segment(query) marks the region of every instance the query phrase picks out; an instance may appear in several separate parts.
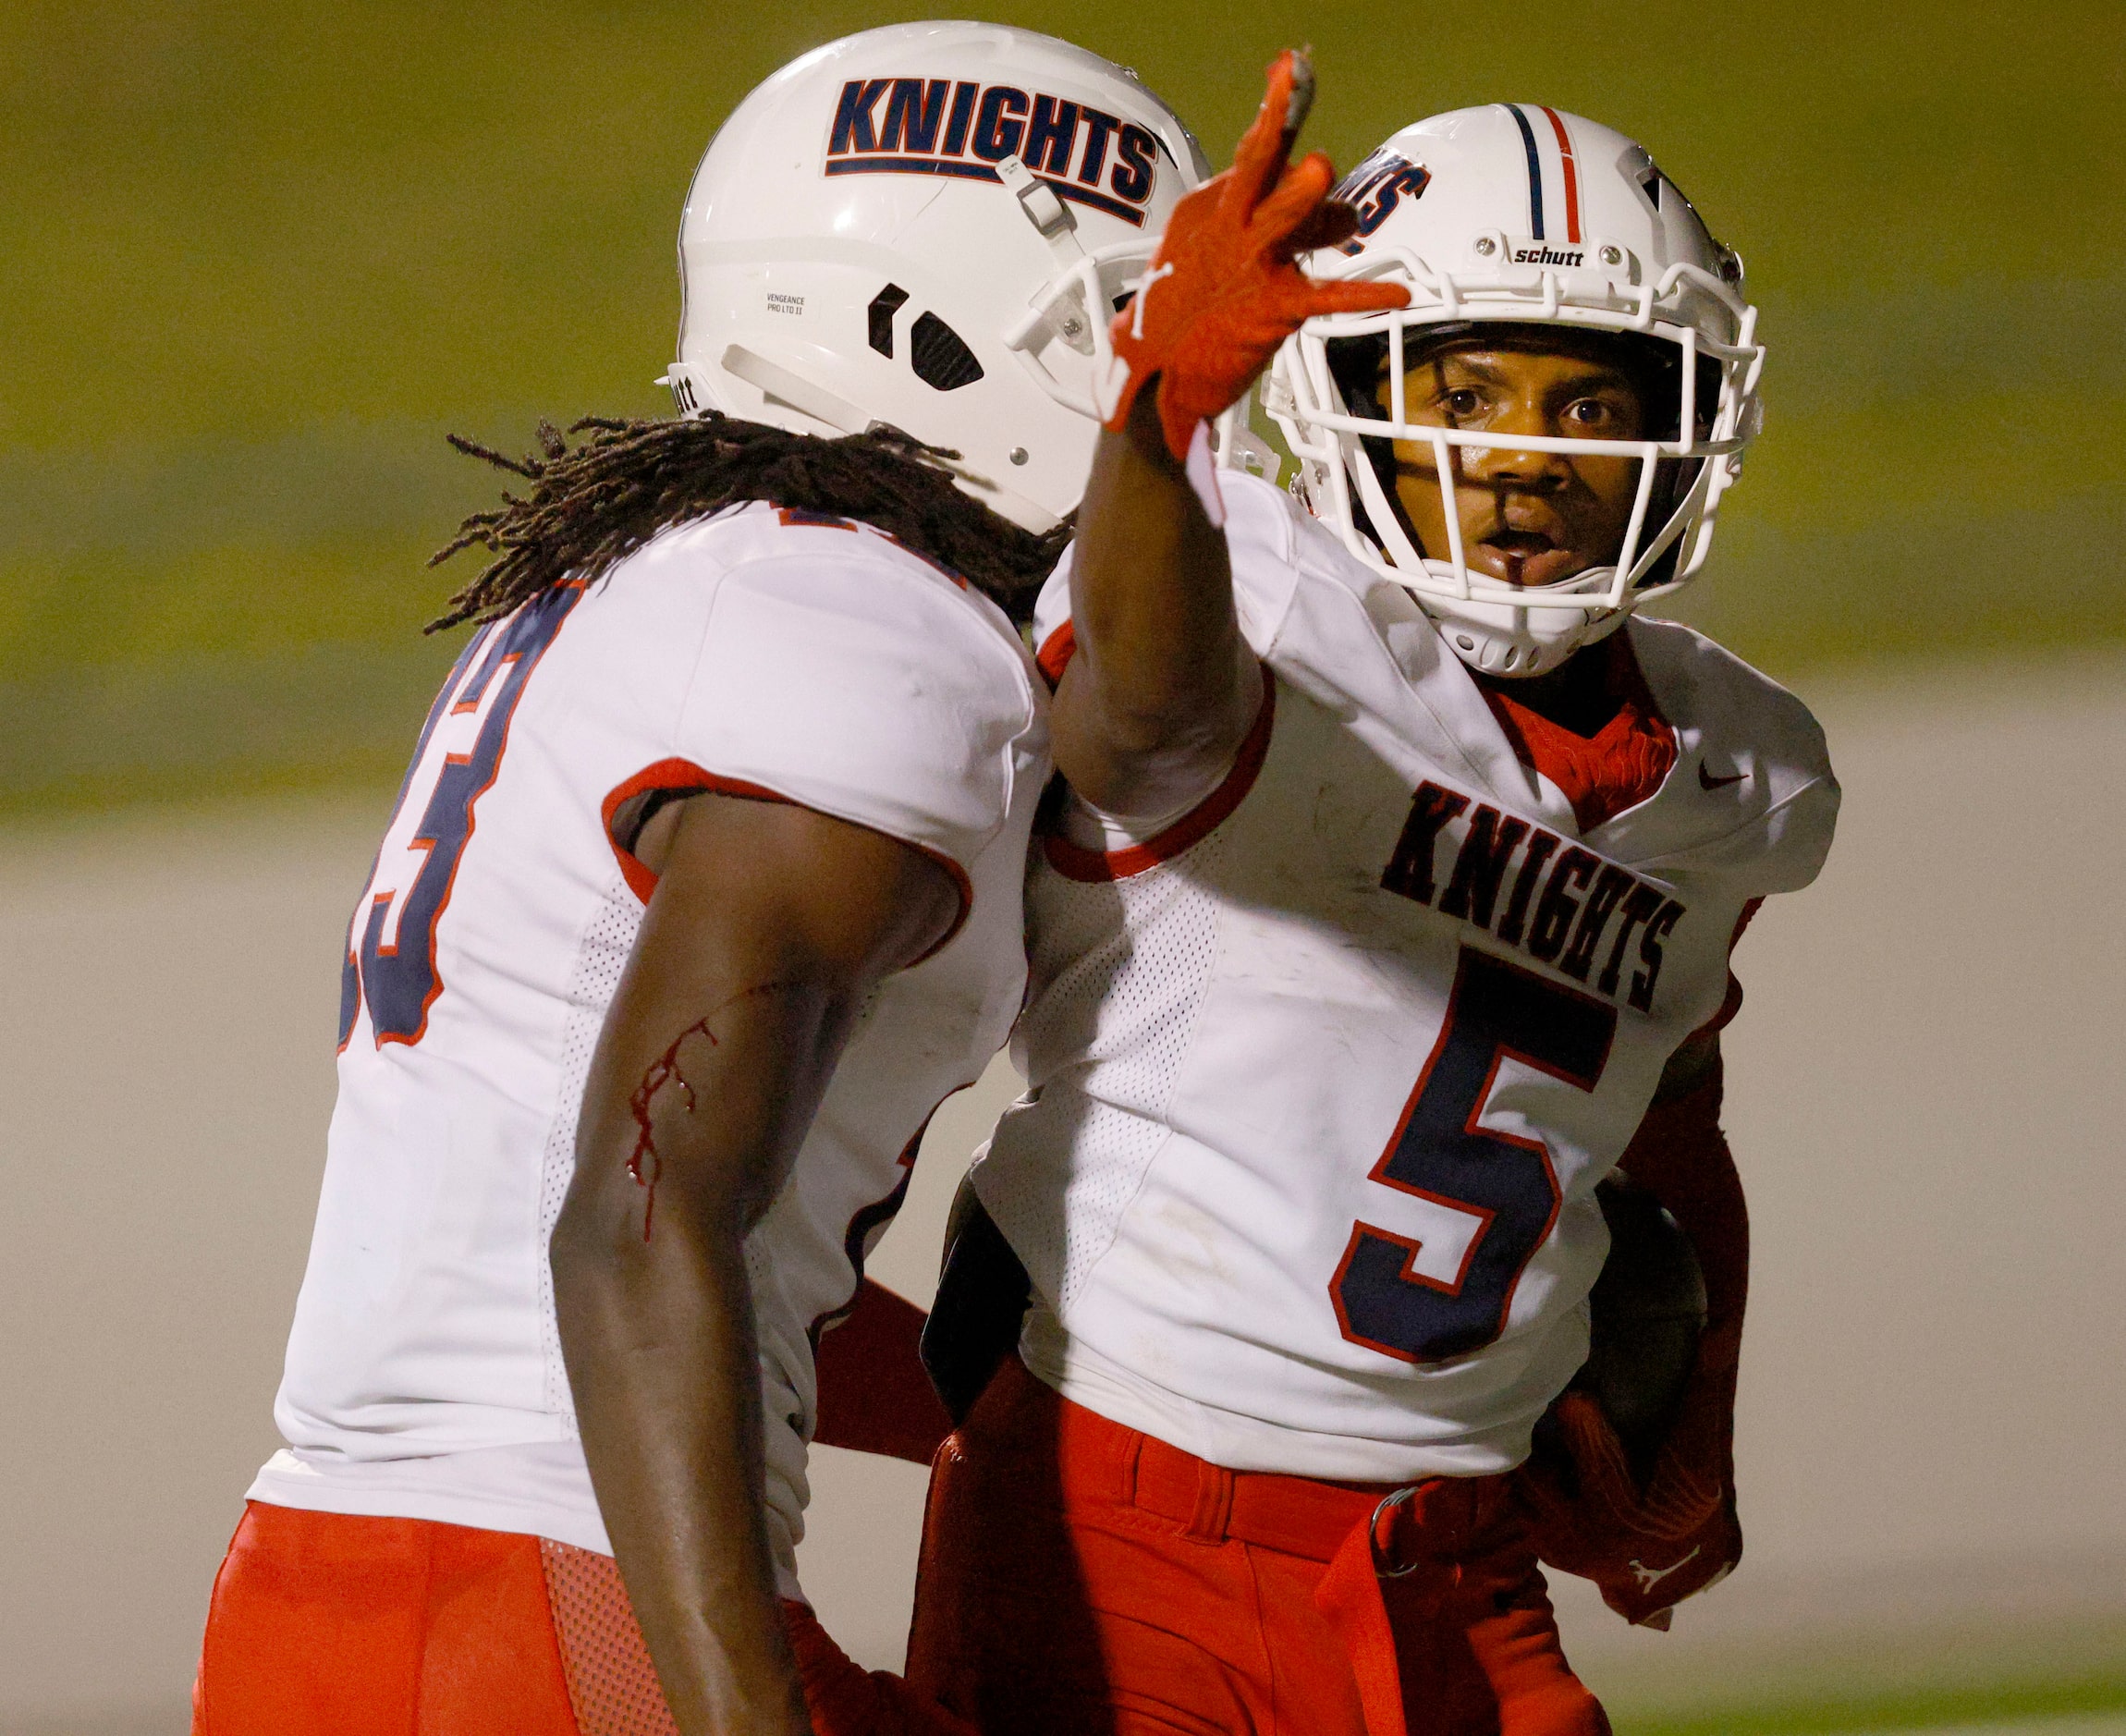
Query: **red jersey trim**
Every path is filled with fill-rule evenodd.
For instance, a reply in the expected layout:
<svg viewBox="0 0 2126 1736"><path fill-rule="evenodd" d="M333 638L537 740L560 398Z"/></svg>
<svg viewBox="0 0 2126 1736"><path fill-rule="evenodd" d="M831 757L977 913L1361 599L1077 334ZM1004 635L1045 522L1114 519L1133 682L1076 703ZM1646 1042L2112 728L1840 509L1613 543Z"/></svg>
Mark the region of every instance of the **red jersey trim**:
<svg viewBox="0 0 2126 1736"><path fill-rule="evenodd" d="M1064 672L1076 651L1074 621L1067 617L1043 642L1035 654L1035 662L1052 691L1058 687Z"/></svg>
<svg viewBox="0 0 2126 1736"><path fill-rule="evenodd" d="M1044 838L1043 847L1049 865L1067 878L1082 883L1104 883L1131 877L1182 854L1227 820L1251 790L1265 762L1274 727L1276 679L1266 666L1263 669L1263 699L1254 720L1223 781L1203 802L1164 831L1144 843L1117 851L1102 851L1082 847L1057 834Z"/></svg>
<svg viewBox="0 0 2126 1736"><path fill-rule="evenodd" d="M826 812L771 788L708 772L692 762L672 757L651 764L614 788L601 803L602 827L630 890L646 906L655 889L659 877L612 837L613 818L622 803L649 789L681 789L693 793L713 793L808 808L816 813ZM944 935L907 969L928 960L958 936L971 913L973 893L969 874L959 864L943 851L896 837L893 840L920 852L949 875L959 898L959 911ZM895 835L866 825L885 837Z"/></svg>

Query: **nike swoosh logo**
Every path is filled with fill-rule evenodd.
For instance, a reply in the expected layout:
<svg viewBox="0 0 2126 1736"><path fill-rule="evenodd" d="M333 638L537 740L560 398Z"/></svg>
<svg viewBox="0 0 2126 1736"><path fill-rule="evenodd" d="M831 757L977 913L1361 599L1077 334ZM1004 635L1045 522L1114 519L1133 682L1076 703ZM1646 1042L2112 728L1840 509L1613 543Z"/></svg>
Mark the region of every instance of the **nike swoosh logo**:
<svg viewBox="0 0 2126 1736"><path fill-rule="evenodd" d="M1711 776L1702 759L1698 765L1698 777L1703 789L1707 791L1715 790L1743 780L1749 774L1741 772L1717 777Z"/></svg>
<svg viewBox="0 0 2126 1736"><path fill-rule="evenodd" d="M1629 1565L1643 1592L1650 1590L1656 1583L1686 1565L1702 1552L1702 1544L1680 1560L1662 1570L1649 1570L1638 1559L1631 1560Z"/></svg>

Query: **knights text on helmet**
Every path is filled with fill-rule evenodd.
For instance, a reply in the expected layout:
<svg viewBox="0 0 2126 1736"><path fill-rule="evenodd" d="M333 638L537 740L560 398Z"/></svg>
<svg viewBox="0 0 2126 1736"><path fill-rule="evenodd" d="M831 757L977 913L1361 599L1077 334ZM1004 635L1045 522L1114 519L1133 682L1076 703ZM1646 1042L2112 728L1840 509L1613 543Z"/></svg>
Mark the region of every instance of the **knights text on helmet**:
<svg viewBox="0 0 2126 1736"><path fill-rule="evenodd" d="M825 175L875 174L938 175L1002 184L996 165L1014 155L1060 197L1141 226L1153 192L1160 147L1156 137L1145 128L1069 99L1004 85L943 79L884 78L849 80L843 85L830 125Z"/></svg>

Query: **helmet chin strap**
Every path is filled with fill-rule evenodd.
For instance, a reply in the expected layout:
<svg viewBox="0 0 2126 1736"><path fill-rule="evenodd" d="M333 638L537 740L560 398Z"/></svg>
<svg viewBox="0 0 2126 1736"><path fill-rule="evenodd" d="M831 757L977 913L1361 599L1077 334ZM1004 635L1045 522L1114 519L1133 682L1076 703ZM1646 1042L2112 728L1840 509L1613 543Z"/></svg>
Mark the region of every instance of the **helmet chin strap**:
<svg viewBox="0 0 2126 1736"><path fill-rule="evenodd" d="M1456 656L1482 674L1509 679L1524 679L1549 673L1581 650L1609 636L1624 623L1630 611L1618 609L1594 614L1583 610L1444 597L1405 585L1415 602L1434 623ZM1566 581L1574 589L1596 589L1609 582L1612 568L1594 568Z"/></svg>

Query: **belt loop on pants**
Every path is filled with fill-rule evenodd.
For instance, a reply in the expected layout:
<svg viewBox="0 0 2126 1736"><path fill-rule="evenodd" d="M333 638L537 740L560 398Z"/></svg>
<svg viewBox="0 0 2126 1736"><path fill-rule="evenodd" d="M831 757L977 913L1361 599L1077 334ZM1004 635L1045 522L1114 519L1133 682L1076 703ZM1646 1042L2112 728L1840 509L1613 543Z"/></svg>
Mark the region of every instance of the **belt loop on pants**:
<svg viewBox="0 0 2126 1736"><path fill-rule="evenodd" d="M1231 1470L1199 1460L1195 1505L1183 1534L1191 1541L1220 1545L1228 1539L1235 1489L1235 1474Z"/></svg>

